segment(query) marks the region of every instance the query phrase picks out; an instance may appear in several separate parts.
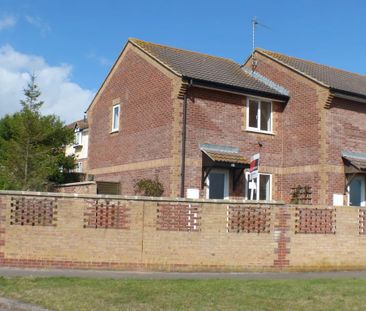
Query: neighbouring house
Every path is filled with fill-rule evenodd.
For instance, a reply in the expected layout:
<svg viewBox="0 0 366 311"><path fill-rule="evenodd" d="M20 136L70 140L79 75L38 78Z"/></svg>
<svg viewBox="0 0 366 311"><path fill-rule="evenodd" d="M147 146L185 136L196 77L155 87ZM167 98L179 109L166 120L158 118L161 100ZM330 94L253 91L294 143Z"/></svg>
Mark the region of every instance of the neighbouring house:
<svg viewBox="0 0 366 311"><path fill-rule="evenodd" d="M365 205L366 137L366 77L306 61L259 49L254 52L254 60L249 58L243 66L227 59L155 44L135 39L129 39L88 109L89 139L88 173L93 175L96 181L119 182L121 194L131 195L135 193L134 184L142 178L160 179L164 186L164 196L219 199L232 198L263 200L291 201L295 194L302 196L299 201L311 204ZM260 153L259 176L249 181L249 159L256 153Z"/></svg>
<svg viewBox="0 0 366 311"><path fill-rule="evenodd" d="M68 145L66 148L66 156L74 155L76 160L76 166L74 172L79 173L86 173L88 165L87 163L88 159L88 152L89 130L88 123L86 119L82 119L74 122L68 125L68 127L74 130L75 135L73 144Z"/></svg>

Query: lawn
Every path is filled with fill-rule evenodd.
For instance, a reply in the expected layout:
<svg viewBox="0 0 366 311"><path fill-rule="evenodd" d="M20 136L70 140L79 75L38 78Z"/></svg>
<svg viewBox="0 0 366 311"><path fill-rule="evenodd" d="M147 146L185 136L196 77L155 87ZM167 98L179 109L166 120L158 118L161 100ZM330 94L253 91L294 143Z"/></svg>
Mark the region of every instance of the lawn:
<svg viewBox="0 0 366 311"><path fill-rule="evenodd" d="M242 310L365 310L366 279L280 280L127 280L64 278L55 277L53 278L0 278L0 296L18 299L22 301L34 303L51 309L64 311L71 310L96 310L100 311L117 310Z"/></svg>

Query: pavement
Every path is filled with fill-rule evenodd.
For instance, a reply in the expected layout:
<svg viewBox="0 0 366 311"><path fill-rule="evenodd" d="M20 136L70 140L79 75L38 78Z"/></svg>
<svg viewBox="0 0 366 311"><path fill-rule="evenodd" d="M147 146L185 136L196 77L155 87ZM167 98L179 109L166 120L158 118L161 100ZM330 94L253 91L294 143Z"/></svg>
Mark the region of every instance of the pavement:
<svg viewBox="0 0 366 311"><path fill-rule="evenodd" d="M4 298L0 297L0 311L49 311L49 310L30 304L22 303L15 300Z"/></svg>
<svg viewBox="0 0 366 311"><path fill-rule="evenodd" d="M260 272L256 273L236 272L151 272L120 271L100 270L88 270L66 269L37 269L0 267L0 276L7 277L67 277L109 279L152 279L173 280L180 279L195 280L218 279L237 279L250 280L271 279L275 280L292 279L318 279L341 278L366 278L366 271L347 271L325 272Z"/></svg>

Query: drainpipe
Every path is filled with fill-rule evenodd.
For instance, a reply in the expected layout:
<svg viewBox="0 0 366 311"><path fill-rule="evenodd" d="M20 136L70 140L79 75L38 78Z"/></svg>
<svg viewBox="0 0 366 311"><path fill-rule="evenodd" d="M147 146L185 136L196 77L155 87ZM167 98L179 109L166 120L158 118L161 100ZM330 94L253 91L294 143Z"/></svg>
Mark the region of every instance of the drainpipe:
<svg viewBox="0 0 366 311"><path fill-rule="evenodd" d="M182 135L181 156L181 174L180 193L180 197L184 198L185 196L184 190L185 188L185 167L186 147L186 137L187 117L187 103L188 93L189 89L192 84L192 80L190 80L189 84L185 93L183 101L183 114Z"/></svg>

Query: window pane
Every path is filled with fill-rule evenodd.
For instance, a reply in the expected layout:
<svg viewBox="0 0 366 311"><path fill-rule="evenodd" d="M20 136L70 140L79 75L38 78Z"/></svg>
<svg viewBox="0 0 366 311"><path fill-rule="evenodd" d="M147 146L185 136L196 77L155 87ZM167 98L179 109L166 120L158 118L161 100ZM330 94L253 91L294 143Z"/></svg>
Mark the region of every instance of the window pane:
<svg viewBox="0 0 366 311"><path fill-rule="evenodd" d="M254 128L258 128L258 109L259 103L256 101L249 100L249 127Z"/></svg>
<svg viewBox="0 0 366 311"><path fill-rule="evenodd" d="M75 133L74 144L77 145L81 145L82 143L82 132L77 132Z"/></svg>
<svg viewBox="0 0 366 311"><path fill-rule="evenodd" d="M261 173L260 178L260 192L259 190L260 196L260 200L270 200L270 175L262 175Z"/></svg>
<svg viewBox="0 0 366 311"><path fill-rule="evenodd" d="M113 109L113 130L118 130L119 128L119 106L115 106Z"/></svg>
<svg viewBox="0 0 366 311"><path fill-rule="evenodd" d="M261 102L261 125L260 129L264 131L270 131L271 127L271 103L269 102Z"/></svg>

